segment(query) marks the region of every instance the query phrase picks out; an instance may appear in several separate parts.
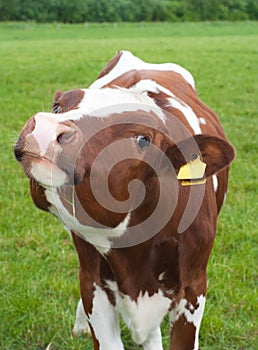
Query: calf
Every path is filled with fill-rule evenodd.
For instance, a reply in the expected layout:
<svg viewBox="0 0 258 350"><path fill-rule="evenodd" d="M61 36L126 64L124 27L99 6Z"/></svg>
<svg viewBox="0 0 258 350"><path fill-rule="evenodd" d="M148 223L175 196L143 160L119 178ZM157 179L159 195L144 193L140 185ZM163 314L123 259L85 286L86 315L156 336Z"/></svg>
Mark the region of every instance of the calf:
<svg viewBox="0 0 258 350"><path fill-rule="evenodd" d="M121 51L112 59L89 88L56 93L52 113L38 113L29 119L22 130L15 147L15 156L21 163L25 172L30 179L31 196L36 206L57 216L71 233L79 258L80 268L79 272L82 302L89 323L95 350L124 350L120 335L119 320L120 315L132 333L132 339L146 350L162 350L160 324L165 315L169 314L171 326L170 349L198 349L198 335L206 298L206 269L215 236L217 218L226 194L229 165L234 157L234 150L227 141L218 118L196 95L194 80L189 72L175 64L149 64L134 56L129 52ZM78 314L83 317L79 305Z"/></svg>

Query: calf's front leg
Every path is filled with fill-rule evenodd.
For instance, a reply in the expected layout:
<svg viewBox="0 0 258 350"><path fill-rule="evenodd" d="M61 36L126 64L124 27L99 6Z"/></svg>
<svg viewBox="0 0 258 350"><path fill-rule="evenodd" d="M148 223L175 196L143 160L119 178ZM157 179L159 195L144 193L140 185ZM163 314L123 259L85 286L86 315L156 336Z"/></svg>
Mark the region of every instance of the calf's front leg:
<svg viewBox="0 0 258 350"><path fill-rule="evenodd" d="M205 294L201 294L195 297L195 303L193 303L187 298L182 298L176 308L172 310L170 314L171 326L170 346L170 350L199 350L199 331L204 310L205 304ZM192 297L189 299L193 300Z"/></svg>
<svg viewBox="0 0 258 350"><path fill-rule="evenodd" d="M89 334L91 333L87 317L85 313L84 308L82 301L82 299L80 299L77 306L76 315L75 321L73 329L73 335L76 336L80 335L81 334Z"/></svg>
<svg viewBox="0 0 258 350"><path fill-rule="evenodd" d="M162 341L162 337L160 327L157 327L157 328L153 330L151 334L146 341L142 344L143 348L143 350L163 350Z"/></svg>
<svg viewBox="0 0 258 350"><path fill-rule="evenodd" d="M105 290L101 286L102 284L100 275L101 268L105 267L105 261L103 258L93 246L77 235L73 233L73 240L78 254L80 265L79 273L81 294L82 301L91 332L94 346L94 350L124 350L120 335L119 316L109 299Z"/></svg>
<svg viewBox="0 0 258 350"><path fill-rule="evenodd" d="M99 286L95 284L94 289L95 289L92 304L92 309L90 313L88 313L88 319L92 333L94 345L94 350L112 350L110 349L119 350L124 350L124 348L121 340L120 331L119 316L113 306L110 302L105 291Z"/></svg>

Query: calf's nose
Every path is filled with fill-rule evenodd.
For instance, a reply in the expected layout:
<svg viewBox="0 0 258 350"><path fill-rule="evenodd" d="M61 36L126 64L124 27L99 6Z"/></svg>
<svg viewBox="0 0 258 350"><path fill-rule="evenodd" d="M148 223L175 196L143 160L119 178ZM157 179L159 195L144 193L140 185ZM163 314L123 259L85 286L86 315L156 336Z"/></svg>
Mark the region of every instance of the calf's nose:
<svg viewBox="0 0 258 350"><path fill-rule="evenodd" d="M23 152L21 148L19 146L17 142L14 149L14 154L17 161L21 162L22 160Z"/></svg>
<svg viewBox="0 0 258 350"><path fill-rule="evenodd" d="M22 131L15 145L14 150L14 154L17 161L21 162L23 157L25 142L24 135L30 134L34 130L35 126L35 120L34 116L30 118L22 130Z"/></svg>
<svg viewBox="0 0 258 350"><path fill-rule="evenodd" d="M59 122L52 113L38 113L38 114L30 118L23 128L17 141L14 150L14 155L18 161L22 161L23 155L27 152L36 154L40 156L44 156L48 154L48 153L53 155L53 151L58 149L63 148L79 141L79 131L73 122L69 121Z"/></svg>
<svg viewBox="0 0 258 350"><path fill-rule="evenodd" d="M46 153L49 146L55 147L57 145L61 145L70 144L76 140L77 136L77 130L73 123L69 121L59 123L52 114L44 113L40 113L34 116L35 123L34 128L30 135L35 139L38 144L40 151L41 157Z"/></svg>

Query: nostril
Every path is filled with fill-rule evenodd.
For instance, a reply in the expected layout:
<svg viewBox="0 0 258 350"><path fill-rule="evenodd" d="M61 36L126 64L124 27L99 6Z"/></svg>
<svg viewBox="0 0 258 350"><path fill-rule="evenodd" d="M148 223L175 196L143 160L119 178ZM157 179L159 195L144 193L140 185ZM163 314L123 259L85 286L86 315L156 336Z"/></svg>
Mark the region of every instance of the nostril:
<svg viewBox="0 0 258 350"><path fill-rule="evenodd" d="M66 144L70 143L74 141L76 137L76 131L74 130L70 130L72 131L66 131L59 134L57 138L57 142L60 144Z"/></svg>
<svg viewBox="0 0 258 350"><path fill-rule="evenodd" d="M15 157L17 160L17 161L21 162L22 161L23 153L21 150L15 147L14 152Z"/></svg>

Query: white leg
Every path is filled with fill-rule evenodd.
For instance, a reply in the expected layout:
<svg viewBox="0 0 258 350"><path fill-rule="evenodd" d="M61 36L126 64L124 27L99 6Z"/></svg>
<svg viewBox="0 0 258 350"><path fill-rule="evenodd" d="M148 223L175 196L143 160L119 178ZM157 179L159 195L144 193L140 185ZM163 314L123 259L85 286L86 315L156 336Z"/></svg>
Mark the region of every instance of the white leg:
<svg viewBox="0 0 258 350"><path fill-rule="evenodd" d="M77 336L80 334L90 334L90 330L86 314L85 313L84 308L82 302L82 300L80 299L77 306L75 324L74 323L73 333L76 337Z"/></svg>
<svg viewBox="0 0 258 350"><path fill-rule="evenodd" d="M89 316L89 322L93 329L95 336L98 341L100 346L100 350L124 350L120 335L119 317L113 306L108 299L107 294L99 286L95 285L95 290L94 295L92 312Z"/></svg>
<svg viewBox="0 0 258 350"><path fill-rule="evenodd" d="M158 328L154 329L146 341L142 344L144 350L163 350L162 342L162 338L160 328L159 326Z"/></svg>

